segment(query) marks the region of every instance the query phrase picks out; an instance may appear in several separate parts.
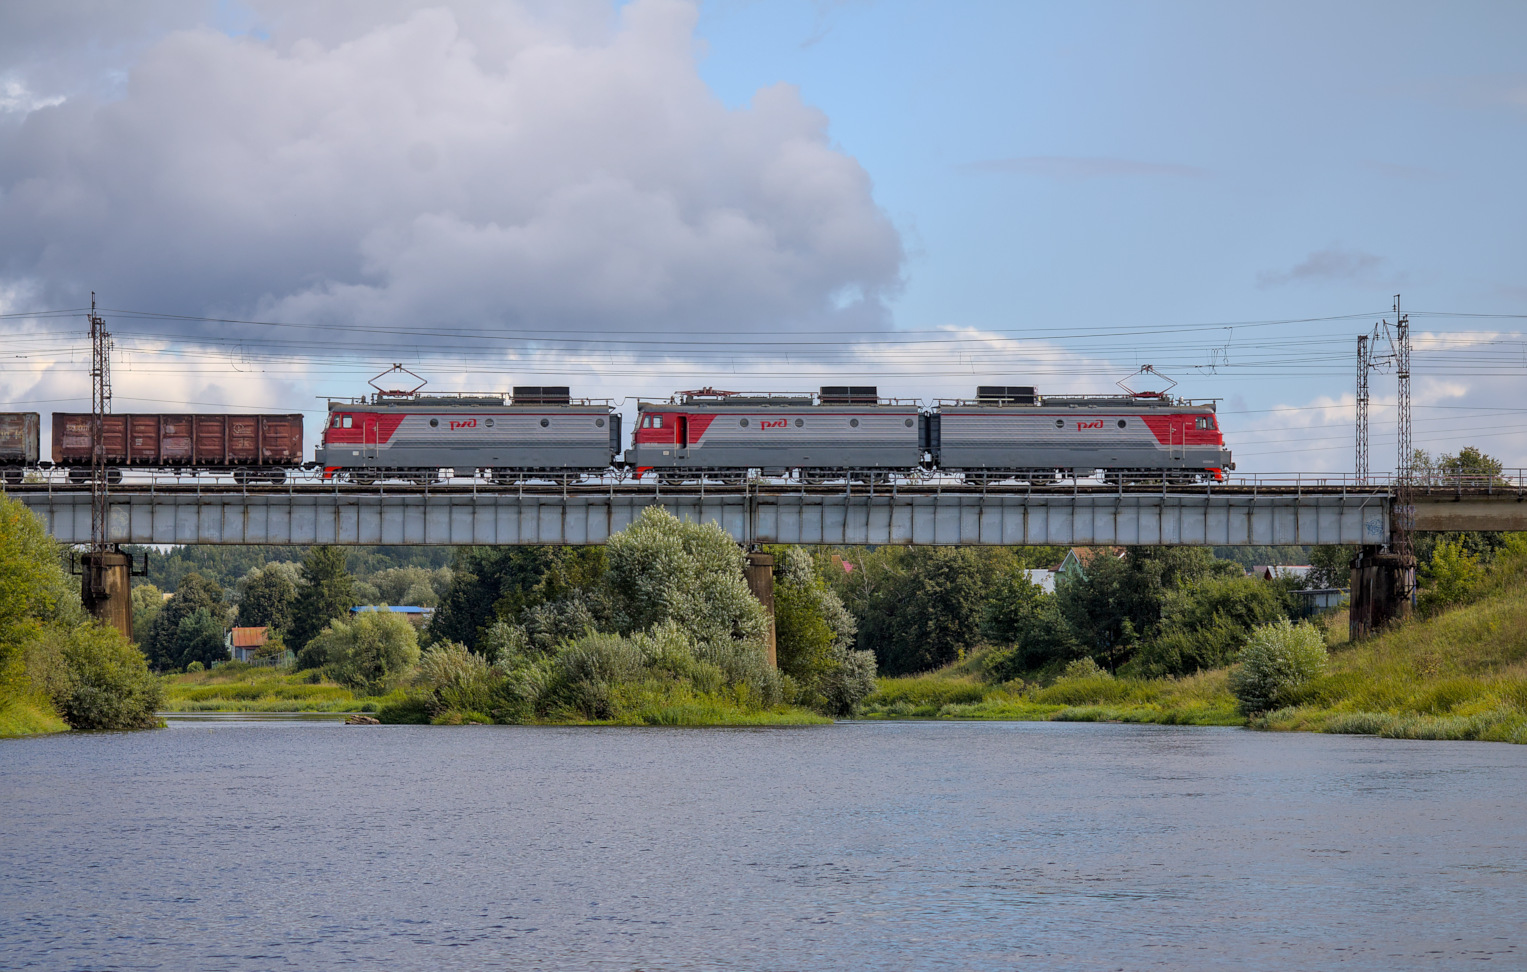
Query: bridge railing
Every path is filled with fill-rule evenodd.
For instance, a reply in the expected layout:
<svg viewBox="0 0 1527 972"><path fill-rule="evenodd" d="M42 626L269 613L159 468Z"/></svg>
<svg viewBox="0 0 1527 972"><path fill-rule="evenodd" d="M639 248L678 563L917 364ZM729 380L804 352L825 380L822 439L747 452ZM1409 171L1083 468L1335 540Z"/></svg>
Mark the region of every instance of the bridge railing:
<svg viewBox="0 0 1527 972"><path fill-rule="evenodd" d="M366 485L334 479L324 479L320 470L289 470L282 484L244 480L232 473L185 474L127 469L113 486L194 488L211 491L271 490L286 487L328 486L337 490L377 492L417 490L420 486L491 490L514 490L516 486L495 483L484 476L446 474L425 484L399 479L382 479ZM1134 487L1160 486L1171 490L1211 491L1219 489L1296 489L1347 490L1360 492L1393 491L1399 486L1395 473L1377 473L1361 478L1351 473L1312 471L1271 471L1228 475L1224 481L1188 483L1140 476L1129 483ZM1488 494L1509 493L1527 494L1527 468L1511 468L1494 475L1449 475L1426 470L1412 476L1413 488L1422 493ZM639 480L626 474L613 473L581 480L580 488L618 488L629 491L727 491L727 487L715 481L694 481L681 486L665 485L652 475ZM857 492L907 486L970 488L961 476L937 473L893 476L875 485L840 480L821 485ZM1096 492L1121 489L1123 484L1096 476L1027 482L1006 481L989 484L987 488L998 492L1027 488L1061 489ZM61 490L88 489L89 483L70 479L67 469L27 470L21 485ZM749 486L792 487L805 485L786 479L754 479ZM567 485L549 479L528 481L520 487L540 491Z"/></svg>

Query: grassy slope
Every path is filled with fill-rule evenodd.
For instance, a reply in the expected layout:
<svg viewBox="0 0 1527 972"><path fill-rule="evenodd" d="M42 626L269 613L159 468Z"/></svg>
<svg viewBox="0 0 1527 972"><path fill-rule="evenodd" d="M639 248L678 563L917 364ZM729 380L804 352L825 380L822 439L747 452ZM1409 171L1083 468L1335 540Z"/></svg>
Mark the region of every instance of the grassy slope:
<svg viewBox="0 0 1527 972"><path fill-rule="evenodd" d="M9 738L69 731L70 728L45 700L17 696L0 699L0 738Z"/></svg>
<svg viewBox="0 0 1527 972"><path fill-rule="evenodd" d="M1346 616L1332 617L1329 628L1332 651L1328 673L1301 689L1294 706L1251 721L1253 728L1373 734L1406 738L1478 739L1527 743L1527 557L1498 564L1485 599L1355 645L1345 643ZM916 678L882 679L864 714L871 718L1008 719L1148 722L1207 725L1247 725L1228 690L1228 668L1176 680L1082 679L1022 690L981 684L967 665Z"/></svg>

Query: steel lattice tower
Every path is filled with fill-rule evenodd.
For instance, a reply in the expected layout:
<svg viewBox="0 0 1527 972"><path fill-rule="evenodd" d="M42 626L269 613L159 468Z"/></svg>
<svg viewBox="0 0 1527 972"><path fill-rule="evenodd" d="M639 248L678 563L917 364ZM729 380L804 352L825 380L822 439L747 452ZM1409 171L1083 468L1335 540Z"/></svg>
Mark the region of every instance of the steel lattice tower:
<svg viewBox="0 0 1527 972"><path fill-rule="evenodd" d="M92 501L92 550L100 553L108 548L107 518L108 486L107 458L104 437L104 418L109 413L111 398L110 355L112 344L110 334L104 330L104 319L97 314L95 296L92 292L92 304L89 318L92 353L92 443L91 466Z"/></svg>
<svg viewBox="0 0 1527 972"><path fill-rule="evenodd" d="M1369 384L1368 335L1360 335L1357 339L1355 469L1357 485L1367 484L1369 474L1368 422L1369 418Z"/></svg>
<svg viewBox="0 0 1527 972"><path fill-rule="evenodd" d="M1405 557L1413 556L1412 533L1414 529L1413 465L1414 461L1411 416L1411 362L1408 317L1400 313L1400 296L1396 294L1394 306L1396 319L1394 343L1398 390L1397 409L1398 455L1397 470L1397 491L1395 509L1395 552Z"/></svg>

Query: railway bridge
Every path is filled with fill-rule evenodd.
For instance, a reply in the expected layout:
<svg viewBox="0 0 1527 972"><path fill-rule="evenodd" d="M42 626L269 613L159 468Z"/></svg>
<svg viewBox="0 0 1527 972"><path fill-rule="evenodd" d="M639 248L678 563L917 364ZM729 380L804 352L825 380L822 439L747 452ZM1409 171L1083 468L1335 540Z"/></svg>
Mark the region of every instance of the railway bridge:
<svg viewBox="0 0 1527 972"><path fill-rule="evenodd" d="M1397 494L1389 483L1359 483L1338 475L1237 477L1224 484L1088 485L1084 483L976 486L939 482L812 486L774 482L724 486L607 482L560 486L496 486L469 479L426 485L293 482L277 486L244 484L209 478L142 477L110 487L107 520L109 541L134 544L599 545L655 505L691 522L715 522L741 544L920 545L1350 545L1377 552L1391 543ZM1517 478L1427 484L1414 494L1416 530L1527 530L1527 481ZM91 541L91 492L62 480L11 486L8 491L40 517L53 537L68 544ZM1380 557L1375 582L1354 583L1354 616L1383 618L1403 606L1379 603L1410 587ZM749 571L756 592L769 601L768 571Z"/></svg>

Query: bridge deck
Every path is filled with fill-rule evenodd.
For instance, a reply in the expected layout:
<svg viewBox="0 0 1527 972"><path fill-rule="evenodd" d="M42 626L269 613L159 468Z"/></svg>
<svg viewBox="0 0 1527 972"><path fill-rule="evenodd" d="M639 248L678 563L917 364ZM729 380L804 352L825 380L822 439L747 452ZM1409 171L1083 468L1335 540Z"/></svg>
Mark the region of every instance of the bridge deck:
<svg viewBox="0 0 1527 972"><path fill-rule="evenodd" d="M304 484L273 486L129 483L111 489L109 527L115 542L175 544L598 544L631 523L648 506L659 506L686 520L715 522L742 543L844 544L1075 545L1145 544L1193 545L1380 544L1388 540L1390 493L1373 487L1244 484L1188 487L1087 487L1072 485L977 487L960 485L808 486L785 484L667 487L631 484L499 487L475 483L424 486ZM90 540L89 490L41 483L9 490L43 519L52 535L68 543Z"/></svg>

